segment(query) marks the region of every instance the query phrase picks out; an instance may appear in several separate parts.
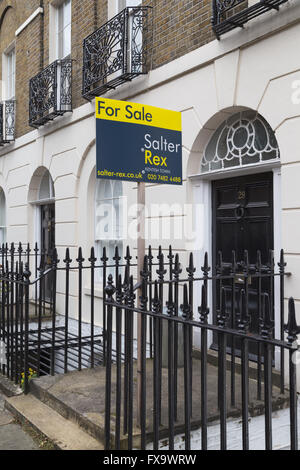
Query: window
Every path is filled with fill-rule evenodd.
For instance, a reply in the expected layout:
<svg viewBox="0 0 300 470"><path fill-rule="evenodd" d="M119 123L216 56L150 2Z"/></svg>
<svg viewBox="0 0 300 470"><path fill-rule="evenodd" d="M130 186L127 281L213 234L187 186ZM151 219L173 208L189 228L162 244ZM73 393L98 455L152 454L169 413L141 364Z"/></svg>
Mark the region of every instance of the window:
<svg viewBox="0 0 300 470"><path fill-rule="evenodd" d="M0 245L3 245L1 244L6 243L6 201L4 192L2 188L0 188Z"/></svg>
<svg viewBox="0 0 300 470"><path fill-rule="evenodd" d="M103 248L106 247L106 253L111 263L115 253L115 247L118 247L120 256L122 256L123 249L122 234L122 191L123 193L122 183L119 181L101 180L97 180L96 184L95 199L95 229L96 257L100 260L103 254Z"/></svg>
<svg viewBox="0 0 300 470"><path fill-rule="evenodd" d="M71 52L71 0L65 0L58 6L57 11L57 18L56 22L57 30L57 37L56 41L57 47L57 58L62 59L70 56Z"/></svg>
<svg viewBox="0 0 300 470"><path fill-rule="evenodd" d="M47 170L41 180L38 197L39 202L40 201L53 199L55 197L53 181L49 172Z"/></svg>
<svg viewBox="0 0 300 470"><path fill-rule="evenodd" d="M219 170L223 170L233 168L280 159L280 153L275 135L268 123L260 115L250 110L239 113L233 115L219 127L213 135L206 148L202 161L202 173L206 173Z"/></svg>
<svg viewBox="0 0 300 470"><path fill-rule="evenodd" d="M13 46L13 48L8 51L10 52L5 53L5 64L4 68L5 72L4 74L5 88L5 99L8 100L13 99L15 96L15 76L16 72L15 61L15 49Z"/></svg>
<svg viewBox="0 0 300 470"><path fill-rule="evenodd" d="M122 11L124 8L128 7L132 7L139 6L141 4L141 0L118 0L118 11Z"/></svg>

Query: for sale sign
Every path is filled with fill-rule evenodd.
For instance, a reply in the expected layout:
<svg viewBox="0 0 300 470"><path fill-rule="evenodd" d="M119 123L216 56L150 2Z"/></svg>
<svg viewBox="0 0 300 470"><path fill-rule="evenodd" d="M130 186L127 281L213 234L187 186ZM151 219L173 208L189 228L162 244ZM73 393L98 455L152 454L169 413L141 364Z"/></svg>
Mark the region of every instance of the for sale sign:
<svg viewBox="0 0 300 470"><path fill-rule="evenodd" d="M141 182L182 185L182 128L181 113L151 106L115 100L100 98L96 98L96 138L97 160L97 178Z"/></svg>

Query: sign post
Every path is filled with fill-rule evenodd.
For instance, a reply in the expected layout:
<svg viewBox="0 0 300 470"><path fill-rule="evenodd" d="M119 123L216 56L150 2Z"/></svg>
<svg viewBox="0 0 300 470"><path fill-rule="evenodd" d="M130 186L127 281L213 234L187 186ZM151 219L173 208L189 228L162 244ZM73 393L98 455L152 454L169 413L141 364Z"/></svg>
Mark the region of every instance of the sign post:
<svg viewBox="0 0 300 470"><path fill-rule="evenodd" d="M182 132L181 113L146 105L102 98L96 98L96 143L97 163L96 174L97 178L119 180L130 182L137 182L138 225L137 230L138 280L140 284L145 252L145 183L161 184L182 185ZM139 314L137 329L138 372L137 383L138 390L137 405L138 422L140 422L141 382L141 361L142 357L141 330L141 319ZM141 295L141 287L138 296L138 303Z"/></svg>
<svg viewBox="0 0 300 470"><path fill-rule="evenodd" d="M145 183L139 181L137 189L138 218L137 237L137 247L138 267L137 280L140 285L142 281L141 273L143 269L143 264L145 253L145 187ZM142 356L142 328L141 315L138 315L137 336L137 373L138 371L137 384L138 393L137 402L137 418L138 422L140 422L141 384ZM140 286L138 296L138 308L140 308L140 298L142 294L142 290Z"/></svg>

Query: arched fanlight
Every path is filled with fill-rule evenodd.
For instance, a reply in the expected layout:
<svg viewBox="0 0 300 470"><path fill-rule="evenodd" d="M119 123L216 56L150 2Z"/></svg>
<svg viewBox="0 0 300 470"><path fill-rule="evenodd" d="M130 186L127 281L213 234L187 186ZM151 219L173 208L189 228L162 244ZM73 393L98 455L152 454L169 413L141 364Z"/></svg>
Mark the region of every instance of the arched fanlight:
<svg viewBox="0 0 300 470"><path fill-rule="evenodd" d="M54 198L55 197L54 186L52 178L49 172L50 171L46 171L43 176L41 180L40 187L39 186L38 200L49 200Z"/></svg>
<svg viewBox="0 0 300 470"><path fill-rule="evenodd" d="M201 169L202 173L207 173L219 170L242 167L263 162L280 159L280 153L275 135L268 123L257 113L253 111L244 111L235 114L225 121L215 132L209 142L205 150L201 165Z"/></svg>

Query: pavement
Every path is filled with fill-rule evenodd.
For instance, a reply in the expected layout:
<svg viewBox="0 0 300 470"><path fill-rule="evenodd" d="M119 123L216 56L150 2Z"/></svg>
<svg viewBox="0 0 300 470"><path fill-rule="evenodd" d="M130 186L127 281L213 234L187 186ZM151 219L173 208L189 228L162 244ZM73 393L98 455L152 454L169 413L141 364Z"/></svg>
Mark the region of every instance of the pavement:
<svg viewBox="0 0 300 470"><path fill-rule="evenodd" d="M20 424L16 423L13 416L9 412L4 409L4 404L5 396L0 392L0 450L39 450L39 445L28 433L24 431Z"/></svg>

